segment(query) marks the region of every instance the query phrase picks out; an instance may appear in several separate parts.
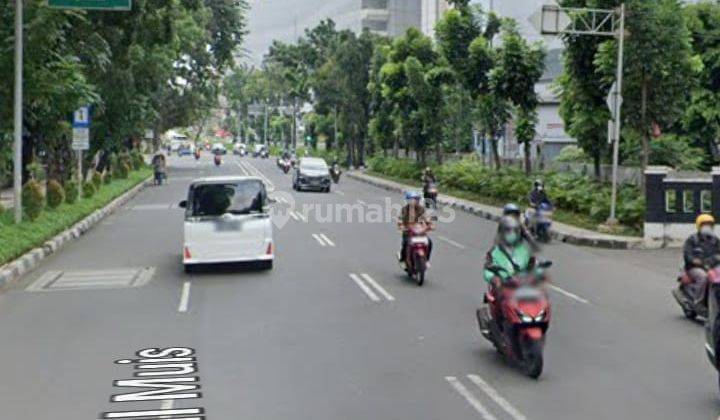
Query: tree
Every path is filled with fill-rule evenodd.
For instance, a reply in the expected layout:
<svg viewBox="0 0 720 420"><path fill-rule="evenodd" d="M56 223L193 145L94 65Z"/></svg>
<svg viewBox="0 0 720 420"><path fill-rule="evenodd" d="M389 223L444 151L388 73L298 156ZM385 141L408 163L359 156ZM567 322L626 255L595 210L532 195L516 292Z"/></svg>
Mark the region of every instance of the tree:
<svg viewBox="0 0 720 420"><path fill-rule="evenodd" d="M497 96L506 98L515 106L517 134L517 139L524 146L525 166L526 173L530 174L532 168L530 159L531 149L530 144L535 138L535 127L537 120L537 111L538 99L534 87L544 72L544 66L545 52L541 43L530 44L521 36L515 22L507 21L503 27L502 43L496 54L493 72L494 86Z"/></svg>
<svg viewBox="0 0 720 420"><path fill-rule="evenodd" d="M642 168L649 164L651 130L654 124L663 130L671 128L679 119L687 105L694 82L694 70L690 40L690 34L686 26L681 4L676 0L631 0L626 3L628 10L628 18L626 24L629 35L627 39L625 52L623 96L623 118L627 128L636 131L642 138ZM607 85L614 80L617 51L617 41L609 40L600 45L596 59L596 63Z"/></svg>

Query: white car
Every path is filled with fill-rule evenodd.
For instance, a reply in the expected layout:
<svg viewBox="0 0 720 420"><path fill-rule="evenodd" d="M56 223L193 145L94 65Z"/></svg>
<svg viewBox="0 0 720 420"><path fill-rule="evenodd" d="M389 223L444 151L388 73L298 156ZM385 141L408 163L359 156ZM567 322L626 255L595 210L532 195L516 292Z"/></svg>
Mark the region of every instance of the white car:
<svg viewBox="0 0 720 420"><path fill-rule="evenodd" d="M189 188L187 200L181 202L180 207L185 208L183 261L186 271L190 271L199 264L209 264L243 262L260 262L265 269L271 269L273 264L273 233L272 224L267 205L269 201L264 183L260 178L239 176L201 178L193 181Z"/></svg>
<svg viewBox="0 0 720 420"><path fill-rule="evenodd" d="M227 149L223 143L216 143L212 145L211 151L215 154L225 155L227 153Z"/></svg>

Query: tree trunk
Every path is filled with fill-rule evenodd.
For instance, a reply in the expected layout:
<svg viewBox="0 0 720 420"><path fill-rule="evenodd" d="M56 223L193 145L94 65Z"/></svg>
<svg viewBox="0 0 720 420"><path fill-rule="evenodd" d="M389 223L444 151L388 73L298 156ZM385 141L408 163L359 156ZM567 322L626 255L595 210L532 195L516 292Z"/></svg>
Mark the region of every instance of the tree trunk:
<svg viewBox="0 0 720 420"><path fill-rule="evenodd" d="M647 121L647 97L648 83L645 79L642 84L641 95L641 117L642 155L642 168L644 172L648 165L649 161L650 146L649 145L650 140L649 137L649 127Z"/></svg>
<svg viewBox="0 0 720 420"><path fill-rule="evenodd" d="M596 180L600 180L601 178L601 155L600 151L598 151L594 154L593 158L594 174Z"/></svg>
<svg viewBox="0 0 720 420"><path fill-rule="evenodd" d="M442 156L442 148L440 143L436 143L435 151L436 153L436 160L438 164L442 164L443 157Z"/></svg>
<svg viewBox="0 0 720 420"><path fill-rule="evenodd" d="M498 149L498 143L496 137L493 135L491 138L491 150L496 169L500 169L501 167L501 163L499 154Z"/></svg>
<svg viewBox="0 0 720 420"><path fill-rule="evenodd" d="M297 129L296 125L297 117L297 108L296 101L293 102L292 113L292 145L293 149L296 149L297 145Z"/></svg>
<svg viewBox="0 0 720 420"><path fill-rule="evenodd" d="M530 142L526 140L523 144L524 150L524 155L525 171L526 175L530 175L532 171L531 158L530 160L531 148Z"/></svg>
<svg viewBox="0 0 720 420"><path fill-rule="evenodd" d="M392 154L395 159L399 158L399 138L396 134L393 139L393 150Z"/></svg>

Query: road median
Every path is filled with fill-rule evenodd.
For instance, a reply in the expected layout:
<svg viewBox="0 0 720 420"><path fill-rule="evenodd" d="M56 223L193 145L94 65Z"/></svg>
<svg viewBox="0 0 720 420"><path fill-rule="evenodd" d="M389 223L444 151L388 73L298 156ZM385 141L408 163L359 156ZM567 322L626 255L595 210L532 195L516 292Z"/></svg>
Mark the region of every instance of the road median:
<svg viewBox="0 0 720 420"><path fill-rule="evenodd" d="M643 247L643 238L604 234L554 221L551 233L552 237L559 241L576 245L610 249L638 249ZM438 197L438 203L463 211L488 220L497 221L501 216L502 212L501 208L447 195L441 194ZM400 192L417 188L410 185L385 179L377 176L370 175L360 171L352 171L347 173L348 177L389 191Z"/></svg>
<svg viewBox="0 0 720 420"><path fill-rule="evenodd" d="M107 197L101 196L96 199L90 199L62 207L54 211L48 211L42 218L32 222L25 222L20 225L0 224L0 235L8 239L12 237L25 239L19 243L9 244L4 259L0 259L0 279L0 289L4 288L39 266L40 262L83 235L107 216L129 201L152 182L149 169L131 173L127 180L119 181L113 190L108 189ZM45 232L51 232L45 236Z"/></svg>

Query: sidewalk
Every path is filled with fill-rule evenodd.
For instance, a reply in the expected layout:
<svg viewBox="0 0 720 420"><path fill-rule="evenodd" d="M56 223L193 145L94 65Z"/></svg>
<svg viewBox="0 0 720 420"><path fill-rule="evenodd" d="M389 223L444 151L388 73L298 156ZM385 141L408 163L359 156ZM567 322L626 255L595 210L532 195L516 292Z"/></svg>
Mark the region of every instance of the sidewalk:
<svg viewBox="0 0 720 420"><path fill-rule="evenodd" d="M553 238L562 242L593 247L615 249L634 249L643 248L643 239L638 237L629 237L604 234L554 221L551 233ZM501 217L502 209L497 207L486 205L452 196L440 194L437 203L450 206L489 220L497 221ZM391 191L400 192L417 188L404 184L365 174L359 171L347 172L348 177Z"/></svg>

